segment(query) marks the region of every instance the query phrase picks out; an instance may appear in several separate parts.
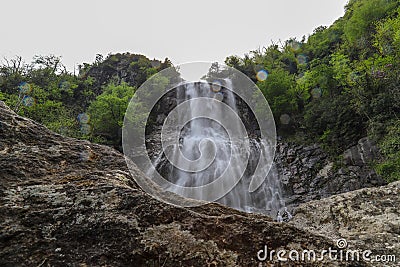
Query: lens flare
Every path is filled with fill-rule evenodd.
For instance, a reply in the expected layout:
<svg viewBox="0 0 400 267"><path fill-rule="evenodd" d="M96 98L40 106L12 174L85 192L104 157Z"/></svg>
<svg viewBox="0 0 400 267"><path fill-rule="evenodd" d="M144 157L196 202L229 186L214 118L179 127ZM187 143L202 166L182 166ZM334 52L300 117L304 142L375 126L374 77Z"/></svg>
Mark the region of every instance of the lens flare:
<svg viewBox="0 0 400 267"><path fill-rule="evenodd" d="M314 88L313 88L311 92L312 97L316 99L321 97L322 95L322 89L318 87Z"/></svg>
<svg viewBox="0 0 400 267"><path fill-rule="evenodd" d="M61 126L59 129L59 133L64 136L66 136L68 133L68 127L66 126Z"/></svg>
<svg viewBox="0 0 400 267"><path fill-rule="evenodd" d="M217 92L214 96L214 100L215 99L219 101L222 101L224 97L224 96L220 91L218 94Z"/></svg>
<svg viewBox="0 0 400 267"><path fill-rule="evenodd" d="M35 100L34 98L29 96L25 96L22 101L23 105L28 106L26 107L30 107L34 105L35 104Z"/></svg>
<svg viewBox="0 0 400 267"><path fill-rule="evenodd" d="M83 134L89 134L91 131L91 126L89 124L85 123L83 123L82 125L81 123L80 130Z"/></svg>
<svg viewBox="0 0 400 267"><path fill-rule="evenodd" d="M298 51L301 47L301 43L297 41L290 41L289 45L294 51Z"/></svg>
<svg viewBox="0 0 400 267"><path fill-rule="evenodd" d="M211 88L213 92L218 93L221 89L222 85L220 81L215 81L211 84Z"/></svg>
<svg viewBox="0 0 400 267"><path fill-rule="evenodd" d="M61 91L66 91L70 89L70 83L67 81L63 81L59 83L59 87Z"/></svg>
<svg viewBox="0 0 400 267"><path fill-rule="evenodd" d="M283 114L280 116L280 120L281 124L287 125L288 124L289 124L291 119L289 115L287 114Z"/></svg>
<svg viewBox="0 0 400 267"><path fill-rule="evenodd" d="M19 89L20 93L25 94L27 94L31 92L31 85L29 83L25 82L21 82L18 87L18 91Z"/></svg>
<svg viewBox="0 0 400 267"><path fill-rule="evenodd" d="M265 70L261 70L257 72L256 77L258 81L265 81L267 78L269 73L267 73L269 72Z"/></svg>
<svg viewBox="0 0 400 267"><path fill-rule="evenodd" d="M79 155L81 161L88 161L89 159L89 153L86 151L82 151Z"/></svg>
<svg viewBox="0 0 400 267"><path fill-rule="evenodd" d="M347 78L348 82L353 83L357 82L359 79L360 78L358 73L354 72L352 72L348 74Z"/></svg>
<svg viewBox="0 0 400 267"><path fill-rule="evenodd" d="M86 113L80 113L77 117L78 121L82 124L86 124L90 122L90 115Z"/></svg>
<svg viewBox="0 0 400 267"><path fill-rule="evenodd" d="M92 161L95 157L95 155L92 150L89 146L85 146L85 149L84 150L80 152L79 156L80 156L81 161Z"/></svg>
<svg viewBox="0 0 400 267"><path fill-rule="evenodd" d="M297 60L299 64L306 64L307 62L307 58L304 54L300 54L297 56Z"/></svg>

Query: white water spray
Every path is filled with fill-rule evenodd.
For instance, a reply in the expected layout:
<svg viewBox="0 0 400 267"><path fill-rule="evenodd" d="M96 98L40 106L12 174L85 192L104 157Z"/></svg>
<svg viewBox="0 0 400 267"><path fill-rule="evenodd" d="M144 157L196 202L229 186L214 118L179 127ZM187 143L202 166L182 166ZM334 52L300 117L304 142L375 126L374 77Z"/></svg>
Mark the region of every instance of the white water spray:
<svg viewBox="0 0 400 267"><path fill-rule="evenodd" d="M240 140L231 139L226 129L219 122L226 122L227 118L226 109L221 108L221 104L217 105L215 101L209 101L205 104L194 102L189 104L188 114L178 114L178 119L189 116L193 119L183 127L179 140L179 145L175 145L172 149L171 158L176 164L170 164L167 158L160 154L153 163L163 176L176 185L184 187L199 187L213 182L222 175L230 177L242 177L231 190L224 188L224 184L212 189L222 192L228 192L216 201L222 204L242 211L266 213L273 216L284 207L278 175L274 167L270 171L268 166L261 165L261 171L256 172L267 177L256 177L258 181L263 181L256 191L250 193L249 188L262 152L268 160L273 161L273 155L269 155L268 145L267 141L255 137ZM234 92L230 90L232 83L227 79L222 81L222 86L205 82L195 83L187 83L178 87L177 96L179 103L198 98L212 98L222 102L230 107L235 113L239 115ZM208 199L209 190L196 190L195 199ZM240 132L241 120L228 123L235 131ZM195 118L199 112L211 114L214 120L203 118ZM206 166L201 171L183 171L179 166L185 166L185 170L194 168L198 166ZM232 164L232 162L241 163L246 161L245 168L239 164ZM180 194L180 190L175 187L171 191ZM197 166L189 166L193 163Z"/></svg>

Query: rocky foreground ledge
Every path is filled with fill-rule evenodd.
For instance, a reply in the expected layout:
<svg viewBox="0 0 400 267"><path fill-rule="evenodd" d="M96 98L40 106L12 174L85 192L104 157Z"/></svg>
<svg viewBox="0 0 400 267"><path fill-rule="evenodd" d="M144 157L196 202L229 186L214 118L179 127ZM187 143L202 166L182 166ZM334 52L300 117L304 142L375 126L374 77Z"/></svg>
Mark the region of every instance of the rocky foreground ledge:
<svg viewBox="0 0 400 267"><path fill-rule="evenodd" d="M329 260L288 262L266 261L260 263L256 254L266 246L271 250L301 250L305 249L319 251L336 246L336 238L347 238L349 245L358 249L370 249L381 254L395 254L399 259L399 182L384 187L365 189L303 204L299 208L291 223L277 223L262 215L243 213L215 204L189 209L176 207L157 201L139 188L127 168L123 155L108 147L57 135L41 125L17 115L0 101L0 266L298 266L366 266L375 264L366 261L342 262ZM143 175L138 169L133 175ZM388 263L389 267L397 263Z"/></svg>

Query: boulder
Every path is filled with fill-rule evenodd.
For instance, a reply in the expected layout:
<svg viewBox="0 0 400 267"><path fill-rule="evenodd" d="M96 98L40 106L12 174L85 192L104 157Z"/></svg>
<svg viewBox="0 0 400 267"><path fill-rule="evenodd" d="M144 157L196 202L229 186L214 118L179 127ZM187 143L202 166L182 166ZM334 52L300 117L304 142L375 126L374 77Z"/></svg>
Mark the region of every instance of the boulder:
<svg viewBox="0 0 400 267"><path fill-rule="evenodd" d="M270 249L324 248L334 245L328 238L312 234L288 224L278 223L263 215L243 213L217 204L211 204L194 208L183 208L160 202L141 190L134 181L133 176L142 174L138 169L130 173L127 168L124 156L112 148L66 137L53 133L43 126L31 120L18 116L0 101L0 266L257 266L262 263L257 259L257 253L266 246ZM336 266L330 262L309 262L304 266ZM268 261L265 266L280 266L278 262Z"/></svg>
<svg viewBox="0 0 400 267"><path fill-rule="evenodd" d="M371 261L376 256L384 256L388 262L369 262L373 266L399 266L400 256L400 213L399 209L400 197L400 182L396 182L388 185L374 188L366 188L334 196L317 201L313 201L299 205L296 210L296 213L290 224L313 233L325 236L333 240L345 239L347 243L347 248L351 250L371 250ZM393 256L397 259L394 263L388 259Z"/></svg>

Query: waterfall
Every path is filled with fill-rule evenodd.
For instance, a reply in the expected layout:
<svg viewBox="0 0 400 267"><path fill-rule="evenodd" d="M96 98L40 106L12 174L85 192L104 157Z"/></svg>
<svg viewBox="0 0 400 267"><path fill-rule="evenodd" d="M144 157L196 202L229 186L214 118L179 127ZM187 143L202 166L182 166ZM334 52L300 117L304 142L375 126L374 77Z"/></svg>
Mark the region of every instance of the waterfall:
<svg viewBox="0 0 400 267"><path fill-rule="evenodd" d="M232 90L232 82L228 79L223 79L220 84L211 84L205 81L193 83L186 83L177 87L177 100L178 104L197 98L210 98L218 101L209 101L205 104L198 102L189 103L189 109L183 114L178 114L178 119L187 116L194 118L189 123L177 122L182 128L179 140L179 145L172 146L172 152L169 159L161 152L155 157L153 164L156 170L172 183L186 187L199 187L211 183L223 174L229 177L242 177L230 191L222 185L213 189L228 192L216 201L222 204L243 211L265 213L275 217L278 211L284 207L279 178L275 168L264 170L257 172L264 176L268 172L267 177L260 177L263 181L260 187L253 192L249 192L250 183L262 152L269 160L273 160L273 155L268 155L267 144L266 140L261 139L253 134L251 137L243 139L230 139L228 132L218 121L226 122L227 118L226 109L221 108L221 104L215 104L219 101L226 105L236 113L239 114L236 97ZM199 190L192 197L196 199L207 199L208 190ZM198 166L206 166L201 171L186 171L176 167L186 165L184 169L188 169ZM209 119L201 117L195 118L200 109L202 113L211 114L214 119ZM230 127L236 128L235 130L240 131L240 119L229 123ZM180 194L180 190L175 188L170 191ZM247 162L243 168L238 163ZM171 164L168 159L173 160L176 164Z"/></svg>

